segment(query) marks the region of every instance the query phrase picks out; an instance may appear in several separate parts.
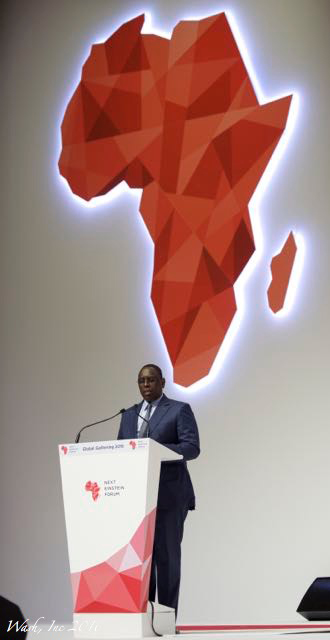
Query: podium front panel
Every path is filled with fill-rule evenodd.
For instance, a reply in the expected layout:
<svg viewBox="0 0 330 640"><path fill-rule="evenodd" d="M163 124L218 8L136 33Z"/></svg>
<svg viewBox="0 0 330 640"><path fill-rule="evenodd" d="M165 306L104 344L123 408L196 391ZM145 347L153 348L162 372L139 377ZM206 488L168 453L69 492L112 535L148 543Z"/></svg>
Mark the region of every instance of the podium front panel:
<svg viewBox="0 0 330 640"><path fill-rule="evenodd" d="M128 612L146 611L149 583L160 468L160 456L150 452L151 447L147 439L59 445L65 516L75 613Z"/></svg>

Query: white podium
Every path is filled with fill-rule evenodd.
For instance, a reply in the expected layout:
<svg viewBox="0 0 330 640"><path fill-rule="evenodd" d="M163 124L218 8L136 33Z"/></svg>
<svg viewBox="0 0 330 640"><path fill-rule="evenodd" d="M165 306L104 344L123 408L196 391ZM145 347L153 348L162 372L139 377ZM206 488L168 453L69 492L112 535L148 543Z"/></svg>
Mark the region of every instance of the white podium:
<svg viewBox="0 0 330 640"><path fill-rule="evenodd" d="M138 439L59 445L59 449L65 517L74 607L74 629L76 638L135 638L154 635L147 606L160 469L161 462L178 460L182 457L151 439ZM174 610L159 606L162 631L157 628L160 633L175 633Z"/></svg>

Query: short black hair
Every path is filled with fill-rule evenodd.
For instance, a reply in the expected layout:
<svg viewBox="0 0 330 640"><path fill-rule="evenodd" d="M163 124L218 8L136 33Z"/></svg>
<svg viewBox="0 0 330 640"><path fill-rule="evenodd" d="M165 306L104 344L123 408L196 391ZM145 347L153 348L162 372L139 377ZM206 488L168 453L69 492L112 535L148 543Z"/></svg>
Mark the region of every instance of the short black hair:
<svg viewBox="0 0 330 640"><path fill-rule="evenodd" d="M163 374L161 369L158 365L150 363L148 364L146 364L141 367L140 372L145 368L152 368L156 370L162 380L163 378Z"/></svg>

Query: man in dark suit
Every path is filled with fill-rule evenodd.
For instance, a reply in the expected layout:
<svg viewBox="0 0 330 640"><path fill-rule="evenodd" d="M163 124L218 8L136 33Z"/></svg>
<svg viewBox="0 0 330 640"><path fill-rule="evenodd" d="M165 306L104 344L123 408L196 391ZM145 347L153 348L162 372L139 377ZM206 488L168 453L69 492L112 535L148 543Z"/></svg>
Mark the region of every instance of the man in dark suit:
<svg viewBox="0 0 330 640"><path fill-rule="evenodd" d="M174 608L177 613L180 581L181 559L181 545L185 519L189 510L195 509L195 497L186 461L196 458L200 454L198 429L194 415L189 404L167 398L163 392L165 384L161 369L157 365L149 364L143 366L138 375L138 384L143 401L127 410L122 417L118 438L125 439L140 437L149 437L184 457L179 462L164 462L161 466L153 555L150 582L149 599L155 601L157 582L158 601L162 604Z"/></svg>

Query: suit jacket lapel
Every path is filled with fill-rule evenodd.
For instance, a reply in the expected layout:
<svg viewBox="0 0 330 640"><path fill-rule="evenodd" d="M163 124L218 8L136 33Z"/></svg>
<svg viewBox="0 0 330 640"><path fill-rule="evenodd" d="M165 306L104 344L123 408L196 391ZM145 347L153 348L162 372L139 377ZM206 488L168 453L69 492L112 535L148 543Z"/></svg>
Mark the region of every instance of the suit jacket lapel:
<svg viewBox="0 0 330 640"><path fill-rule="evenodd" d="M160 401L151 418L149 424L149 435L153 434L156 430L158 425L162 420L164 416L169 409L171 404L168 398L164 394Z"/></svg>

